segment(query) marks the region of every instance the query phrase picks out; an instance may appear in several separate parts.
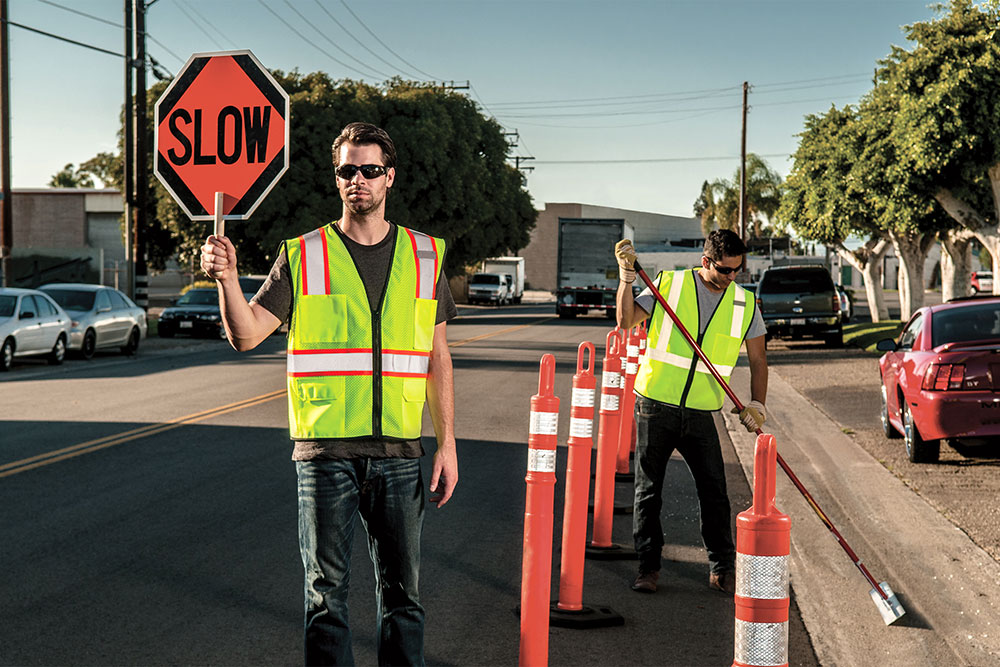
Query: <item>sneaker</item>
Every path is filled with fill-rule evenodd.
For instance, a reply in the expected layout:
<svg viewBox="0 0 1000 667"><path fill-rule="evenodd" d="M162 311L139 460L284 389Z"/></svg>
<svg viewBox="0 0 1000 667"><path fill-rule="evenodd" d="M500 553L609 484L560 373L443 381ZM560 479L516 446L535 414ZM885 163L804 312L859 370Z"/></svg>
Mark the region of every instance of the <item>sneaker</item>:
<svg viewBox="0 0 1000 667"><path fill-rule="evenodd" d="M731 595L735 594L735 572L728 570L716 573L712 572L709 578L709 587L714 590L724 592Z"/></svg>
<svg viewBox="0 0 1000 667"><path fill-rule="evenodd" d="M657 582L659 574L657 571L647 572L640 571L638 574L631 587L633 591L645 593L655 593L657 589Z"/></svg>

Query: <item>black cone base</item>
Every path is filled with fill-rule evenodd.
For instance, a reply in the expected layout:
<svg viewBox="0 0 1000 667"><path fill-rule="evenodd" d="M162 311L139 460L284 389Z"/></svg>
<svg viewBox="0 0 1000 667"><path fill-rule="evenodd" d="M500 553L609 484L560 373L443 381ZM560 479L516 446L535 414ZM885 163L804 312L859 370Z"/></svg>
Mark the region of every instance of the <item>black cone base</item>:
<svg viewBox="0 0 1000 667"><path fill-rule="evenodd" d="M585 558L596 560L637 560L637 555L633 547L620 544L613 543L607 547L595 546L588 544L585 549Z"/></svg>
<svg viewBox="0 0 1000 667"><path fill-rule="evenodd" d="M550 626L578 629L585 629L605 627L621 626L625 624L624 617L607 607L598 605L594 606L583 605L581 610L573 611L559 609L556 602L552 602L550 609Z"/></svg>

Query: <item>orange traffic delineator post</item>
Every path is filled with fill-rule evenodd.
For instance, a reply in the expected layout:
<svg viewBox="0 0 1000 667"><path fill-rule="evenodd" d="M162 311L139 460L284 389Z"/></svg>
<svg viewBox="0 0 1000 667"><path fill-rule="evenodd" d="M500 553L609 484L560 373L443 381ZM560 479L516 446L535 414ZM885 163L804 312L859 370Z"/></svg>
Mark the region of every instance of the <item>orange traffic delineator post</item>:
<svg viewBox="0 0 1000 667"><path fill-rule="evenodd" d="M775 494L777 449L773 435L762 434L757 437L754 461L754 489L752 507L737 516L737 552L736 569L734 667L788 666L789 562L791 519L775 507Z"/></svg>
<svg viewBox="0 0 1000 667"><path fill-rule="evenodd" d="M635 403L634 385L638 368L639 356L639 334L637 329L633 328L626 332L627 336L626 350L624 371L622 375L623 385L623 392L616 465L616 480L621 481L634 481L634 475L630 472L629 459L634 443L633 436L635 429L634 409Z"/></svg>
<svg viewBox="0 0 1000 667"><path fill-rule="evenodd" d="M602 387L597 454L597 467L595 484L593 525L591 541L586 550L586 557L600 559L633 559L637 558L634 548L613 543L611 539L614 508L615 462L617 451L617 439L620 421L622 387L620 379L621 369L620 359L622 342L617 330L612 330L607 336L605 353L602 366Z"/></svg>
<svg viewBox="0 0 1000 667"><path fill-rule="evenodd" d="M551 354L545 354L541 357L538 391L530 400L530 414L523 545L520 615L520 632L519 665L523 667L545 666L548 662L548 644L554 497L559 400L554 394L555 357Z"/></svg>
<svg viewBox="0 0 1000 667"><path fill-rule="evenodd" d="M583 604L583 585L591 459L596 379L594 375L595 351L593 343L583 341L578 348L577 373L573 376L569 449L566 465L559 598L550 608L550 624L559 627L580 628L604 627L624 624L624 618L607 607ZM589 364L585 367L584 358L589 353Z"/></svg>

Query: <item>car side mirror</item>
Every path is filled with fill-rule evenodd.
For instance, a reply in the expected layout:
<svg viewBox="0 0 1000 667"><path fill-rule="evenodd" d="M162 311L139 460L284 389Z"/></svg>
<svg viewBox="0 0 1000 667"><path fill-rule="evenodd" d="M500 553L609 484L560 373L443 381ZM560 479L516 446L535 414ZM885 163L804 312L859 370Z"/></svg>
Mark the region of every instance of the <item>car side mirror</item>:
<svg viewBox="0 0 1000 667"><path fill-rule="evenodd" d="M172 306L177 304L179 299L179 297L175 297L170 300L170 303Z"/></svg>
<svg viewBox="0 0 1000 667"><path fill-rule="evenodd" d="M894 339L888 338L880 340L876 343L876 349L880 351L887 352L892 352L897 350L898 348Z"/></svg>
<svg viewBox="0 0 1000 667"><path fill-rule="evenodd" d="M25 311L20 314L19 319L30 319L35 317L36 316L34 312L30 311Z"/></svg>

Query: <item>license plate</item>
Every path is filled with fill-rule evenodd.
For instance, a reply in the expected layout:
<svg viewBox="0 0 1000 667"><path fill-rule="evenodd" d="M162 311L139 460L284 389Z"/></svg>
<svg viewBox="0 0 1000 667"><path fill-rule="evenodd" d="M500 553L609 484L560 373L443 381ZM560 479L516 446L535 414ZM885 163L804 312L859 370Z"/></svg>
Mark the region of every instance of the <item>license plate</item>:
<svg viewBox="0 0 1000 667"><path fill-rule="evenodd" d="M792 318L789 323L793 326L802 326L806 324L806 322L805 318Z"/></svg>
<svg viewBox="0 0 1000 667"><path fill-rule="evenodd" d="M179 322L179 328L193 328L193 322L187 321L183 321Z"/></svg>

